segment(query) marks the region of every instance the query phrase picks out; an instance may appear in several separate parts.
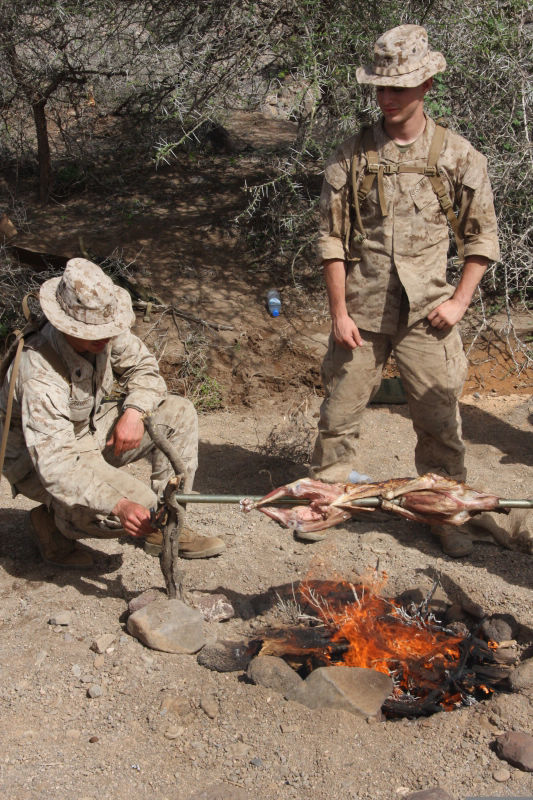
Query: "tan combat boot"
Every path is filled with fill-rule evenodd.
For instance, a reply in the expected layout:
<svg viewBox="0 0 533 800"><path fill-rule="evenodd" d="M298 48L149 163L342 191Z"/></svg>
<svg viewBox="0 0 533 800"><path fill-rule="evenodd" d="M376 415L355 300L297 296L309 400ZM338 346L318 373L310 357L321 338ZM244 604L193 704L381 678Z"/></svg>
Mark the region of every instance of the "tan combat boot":
<svg viewBox="0 0 533 800"><path fill-rule="evenodd" d="M205 558L218 555L225 550L225 543L218 537L212 537L200 536L185 526L179 538L179 549L178 553L181 558ZM163 535L161 531L155 531L146 536L144 547L146 553L150 555L157 556L161 554L163 543Z"/></svg>
<svg viewBox="0 0 533 800"><path fill-rule="evenodd" d="M447 555L454 558L458 558L466 556L472 553L473 549L473 544L472 540L467 534L460 531L457 527L450 525L436 525L431 527L432 533L438 536L441 544L442 551Z"/></svg>
<svg viewBox="0 0 533 800"><path fill-rule="evenodd" d="M46 563L65 568L84 569L94 565L94 560L91 552L79 545L77 541L66 538L56 527L53 514L44 504L30 510L29 522L30 531L33 539L36 544L43 559Z"/></svg>

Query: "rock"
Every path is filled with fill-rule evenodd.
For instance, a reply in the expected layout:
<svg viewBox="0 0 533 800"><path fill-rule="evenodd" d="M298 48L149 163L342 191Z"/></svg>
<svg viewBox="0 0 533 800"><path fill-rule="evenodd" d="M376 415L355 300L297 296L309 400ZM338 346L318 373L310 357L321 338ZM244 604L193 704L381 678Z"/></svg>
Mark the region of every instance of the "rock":
<svg viewBox="0 0 533 800"><path fill-rule="evenodd" d="M483 622L481 626L482 631L487 640L491 640L497 642L508 641L514 639L518 624L512 615L508 614L495 614Z"/></svg>
<svg viewBox="0 0 533 800"><path fill-rule="evenodd" d="M514 691L519 691L533 688L533 657L524 661L519 665L510 673L509 680L510 688Z"/></svg>
<svg viewBox="0 0 533 800"><path fill-rule="evenodd" d="M445 619L447 623L456 622L461 622L464 618L464 614L463 609L460 603L453 603L447 610L445 615Z"/></svg>
<svg viewBox="0 0 533 800"><path fill-rule="evenodd" d="M98 654L104 654L109 647L114 643L115 639L115 634L108 633L100 636L91 643L90 649Z"/></svg>
<svg viewBox="0 0 533 800"><path fill-rule="evenodd" d="M99 741L99 737L97 736L91 736L89 739L89 743L95 743Z"/></svg>
<svg viewBox="0 0 533 800"><path fill-rule="evenodd" d="M144 607L155 600L164 597L164 593L160 590L154 588L146 590L136 597L131 599L128 604L128 610L129 614L132 614Z"/></svg>
<svg viewBox="0 0 533 800"><path fill-rule="evenodd" d="M451 631L455 634L464 638L466 638L469 636L470 632L468 628L464 622L457 620L458 621L453 621L446 624L447 629Z"/></svg>
<svg viewBox="0 0 533 800"><path fill-rule="evenodd" d="M167 729L164 735L168 740L174 740L180 738L183 734L184 730L184 726L174 726L176 727L171 727Z"/></svg>
<svg viewBox="0 0 533 800"><path fill-rule="evenodd" d="M199 592L190 592L190 598L192 606L198 609L205 621L212 622L220 622L231 618L235 616L235 610L225 595L221 594L210 594Z"/></svg>
<svg viewBox="0 0 533 800"><path fill-rule="evenodd" d="M306 689L302 702L309 708L340 708L362 717L381 717L381 707L392 692L393 687L392 680L389 676L375 670L362 667L320 667L312 672L305 680Z"/></svg>
<svg viewBox="0 0 533 800"><path fill-rule="evenodd" d="M48 620L48 624L55 626L69 626L71 623L71 615L69 611L60 611L50 616Z"/></svg>
<svg viewBox="0 0 533 800"><path fill-rule="evenodd" d="M497 782L503 783L507 781L511 778L511 774L509 770L502 768L494 771L492 774L493 779Z"/></svg>
<svg viewBox="0 0 533 800"><path fill-rule="evenodd" d="M204 712L210 719L214 719L218 716L219 708L217 699L214 695L206 694L200 698L200 707Z"/></svg>
<svg viewBox="0 0 533 800"><path fill-rule="evenodd" d="M439 787L432 788L404 795L404 800L453 800L452 796L444 790Z"/></svg>
<svg viewBox="0 0 533 800"><path fill-rule="evenodd" d="M264 765L262 759L258 757L255 757L250 760L250 764L253 766L258 767L263 767Z"/></svg>
<svg viewBox="0 0 533 800"><path fill-rule="evenodd" d="M177 653L196 653L205 645L205 639L202 629L202 617L198 611L187 606L181 600L160 597L128 617L127 626L128 632L149 647L166 652Z"/></svg>
<svg viewBox="0 0 533 800"><path fill-rule="evenodd" d="M103 690L101 686L97 684L92 684L87 690L87 696L93 699L103 696Z"/></svg>
<svg viewBox="0 0 533 800"><path fill-rule="evenodd" d="M355 667L332 666L319 668L313 671L305 680L305 691L301 696L300 702L313 709L325 707L342 709L363 717L381 717L381 707L388 696L392 693L393 685L392 680L389 676L371 669Z"/></svg>
<svg viewBox="0 0 533 800"><path fill-rule="evenodd" d="M533 736L522 732L508 731L496 739L495 746L496 755L514 766L524 771L533 772Z"/></svg>
<svg viewBox="0 0 533 800"><path fill-rule="evenodd" d="M481 619L485 616L485 612L480 604L479 604L467 597L462 599L461 604L464 611L471 616L477 619Z"/></svg>
<svg viewBox="0 0 533 800"><path fill-rule="evenodd" d="M247 651L247 644L242 642L222 640L212 645L208 645L202 649L197 658L197 662L201 665L211 670L221 672L228 672L246 670L252 657Z"/></svg>
<svg viewBox="0 0 533 800"><path fill-rule="evenodd" d="M78 664L74 664L71 669L72 673L76 678L80 678L82 673L81 672L81 668Z"/></svg>
<svg viewBox="0 0 533 800"><path fill-rule="evenodd" d="M246 790L238 786L225 783L217 783L210 786L191 795L183 800L250 800L250 793Z"/></svg>
<svg viewBox="0 0 533 800"><path fill-rule="evenodd" d="M155 729L163 727L168 730L183 729L183 725L189 724L194 719L194 713L189 699L170 690L164 690L158 713L153 726ZM177 738L177 736L173 736L168 738Z"/></svg>
<svg viewBox="0 0 533 800"><path fill-rule="evenodd" d="M300 677L295 670L290 667L283 659L272 656L258 656L251 661L247 671L248 677L256 684L276 691L283 695L286 699L293 700L299 700L301 693L305 691L304 682ZM300 701L308 705L302 698Z"/></svg>
<svg viewBox="0 0 533 800"><path fill-rule="evenodd" d="M104 654L96 654L94 658L94 660L93 665L95 669L100 669L104 666L105 660Z"/></svg>

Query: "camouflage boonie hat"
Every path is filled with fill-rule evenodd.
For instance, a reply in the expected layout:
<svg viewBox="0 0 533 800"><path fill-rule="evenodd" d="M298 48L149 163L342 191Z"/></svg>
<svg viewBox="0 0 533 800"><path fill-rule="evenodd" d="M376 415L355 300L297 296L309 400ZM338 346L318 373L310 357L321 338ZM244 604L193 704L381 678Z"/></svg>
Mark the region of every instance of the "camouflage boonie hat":
<svg viewBox="0 0 533 800"><path fill-rule="evenodd" d="M418 86L433 75L446 69L446 60L440 52L429 50L428 37L425 28L417 25L401 25L386 32L376 41L374 49L374 64L360 67L356 70L357 81L361 84L369 84L377 86L387 86L409 88Z"/></svg>
<svg viewBox="0 0 533 800"><path fill-rule="evenodd" d="M135 319L129 294L126 290L116 286L99 266L83 258L73 258L68 261L62 276L45 281L40 288L39 298L42 310L50 323L60 331L74 337L89 340L95 340L111 338L130 328Z"/></svg>

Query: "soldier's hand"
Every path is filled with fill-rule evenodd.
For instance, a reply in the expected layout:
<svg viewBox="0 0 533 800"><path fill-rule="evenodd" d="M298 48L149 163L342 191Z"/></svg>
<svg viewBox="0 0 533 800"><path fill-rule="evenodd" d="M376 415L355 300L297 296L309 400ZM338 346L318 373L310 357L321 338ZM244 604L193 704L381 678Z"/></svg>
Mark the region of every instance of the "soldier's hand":
<svg viewBox="0 0 533 800"><path fill-rule="evenodd" d="M127 408L118 420L106 444L114 448L114 452L116 456L128 451L136 449L140 445L144 432L144 426L141 412L133 408Z"/></svg>
<svg viewBox="0 0 533 800"><path fill-rule="evenodd" d="M427 317L433 327L444 330L452 327L460 321L464 315L467 307L461 301L451 298L438 306L429 313Z"/></svg>
<svg viewBox="0 0 533 800"><path fill-rule="evenodd" d="M111 513L118 517L124 530L131 536L137 538L142 538L153 531L152 525L150 523L150 510L140 504L123 497L115 506Z"/></svg>
<svg viewBox="0 0 533 800"><path fill-rule="evenodd" d="M332 330L335 341L340 345L351 350L364 345L358 329L353 320L347 313L346 315L335 317L332 322Z"/></svg>

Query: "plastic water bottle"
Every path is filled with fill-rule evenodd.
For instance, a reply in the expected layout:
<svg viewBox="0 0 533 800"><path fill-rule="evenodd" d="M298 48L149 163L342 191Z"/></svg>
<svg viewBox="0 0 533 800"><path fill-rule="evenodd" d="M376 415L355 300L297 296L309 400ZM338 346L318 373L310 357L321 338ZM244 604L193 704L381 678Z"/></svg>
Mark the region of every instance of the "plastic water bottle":
<svg viewBox="0 0 533 800"><path fill-rule="evenodd" d="M277 290L273 289L268 291L266 298L267 307L269 312L272 317L276 317L280 315L281 307L281 299L279 294Z"/></svg>

